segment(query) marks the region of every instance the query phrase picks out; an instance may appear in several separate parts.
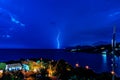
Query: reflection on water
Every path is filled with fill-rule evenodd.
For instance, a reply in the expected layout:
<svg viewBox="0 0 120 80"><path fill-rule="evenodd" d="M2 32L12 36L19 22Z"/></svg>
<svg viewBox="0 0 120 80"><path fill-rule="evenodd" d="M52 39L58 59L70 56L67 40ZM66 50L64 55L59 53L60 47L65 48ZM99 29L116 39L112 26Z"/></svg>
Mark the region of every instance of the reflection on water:
<svg viewBox="0 0 120 80"><path fill-rule="evenodd" d="M111 56L104 54L102 54L102 62L103 60L102 65L102 70L105 71L111 71L111 70L112 66L111 68L112 61L111 60ZM115 61L116 65L115 70L117 76L120 76L120 57L115 56Z"/></svg>
<svg viewBox="0 0 120 80"><path fill-rule="evenodd" d="M84 67L87 65L96 72L98 72L98 73L107 71L110 72L111 70L111 65L112 61L111 60L111 56L104 54L103 55L97 54L82 53L78 53L64 52L58 52L60 51L56 52L57 51L52 52L46 51L48 52L43 52L31 53L33 52L29 53L9 53L3 54L5 53L1 53L0 60L1 61L14 60L12 59L17 60L21 58L27 58L25 59L30 58L42 58L40 57L45 58L57 60L63 59L69 63L73 66L75 66L76 62L77 63L81 66L85 66ZM116 74L120 76L120 57L115 57L115 60L117 65L116 70L115 69Z"/></svg>
<svg viewBox="0 0 120 80"><path fill-rule="evenodd" d="M103 63L107 63L107 55L106 54L102 54L103 62Z"/></svg>
<svg viewBox="0 0 120 80"><path fill-rule="evenodd" d="M107 55L106 54L102 54L102 59L103 63L102 61L102 67L103 71L108 71L107 60Z"/></svg>
<svg viewBox="0 0 120 80"><path fill-rule="evenodd" d="M120 57L115 57L116 65L116 66L115 70L117 75L120 76Z"/></svg>

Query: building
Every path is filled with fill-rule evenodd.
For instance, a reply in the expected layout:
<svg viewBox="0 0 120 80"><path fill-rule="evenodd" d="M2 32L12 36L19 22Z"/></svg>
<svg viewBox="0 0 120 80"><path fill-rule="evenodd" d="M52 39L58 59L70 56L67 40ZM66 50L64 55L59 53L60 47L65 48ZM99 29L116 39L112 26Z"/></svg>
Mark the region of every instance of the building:
<svg viewBox="0 0 120 80"><path fill-rule="evenodd" d="M16 63L14 64L7 64L5 69L8 71L14 71L21 70L22 69L22 65L20 63Z"/></svg>

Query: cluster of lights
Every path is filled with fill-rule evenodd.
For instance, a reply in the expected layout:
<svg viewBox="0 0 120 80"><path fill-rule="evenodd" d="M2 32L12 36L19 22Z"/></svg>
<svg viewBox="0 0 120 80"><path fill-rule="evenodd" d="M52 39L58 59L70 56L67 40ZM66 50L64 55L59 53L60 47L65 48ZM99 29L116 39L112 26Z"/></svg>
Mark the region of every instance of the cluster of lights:
<svg viewBox="0 0 120 80"><path fill-rule="evenodd" d="M76 62L75 67L79 67L81 66L77 63ZM85 69L89 69L91 68L87 65L86 64Z"/></svg>
<svg viewBox="0 0 120 80"><path fill-rule="evenodd" d="M28 60L30 61L24 62L29 65L29 71L33 71L35 73L41 70L42 69L47 69L48 75L49 77L53 77L53 75L55 72L55 70L52 64L51 63L52 62L54 62L54 60L51 60L50 63L47 63L44 62L42 58L40 58L40 60L36 62L32 61ZM46 64L47 64L47 65L46 66Z"/></svg>

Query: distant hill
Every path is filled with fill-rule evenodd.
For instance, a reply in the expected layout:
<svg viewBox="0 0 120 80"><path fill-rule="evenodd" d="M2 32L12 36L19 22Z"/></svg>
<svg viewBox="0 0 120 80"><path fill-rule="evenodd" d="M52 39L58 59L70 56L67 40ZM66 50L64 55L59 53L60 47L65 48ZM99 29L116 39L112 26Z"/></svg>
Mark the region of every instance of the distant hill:
<svg viewBox="0 0 120 80"><path fill-rule="evenodd" d="M111 44L108 42L103 41L99 41L92 44L94 46L106 45Z"/></svg>

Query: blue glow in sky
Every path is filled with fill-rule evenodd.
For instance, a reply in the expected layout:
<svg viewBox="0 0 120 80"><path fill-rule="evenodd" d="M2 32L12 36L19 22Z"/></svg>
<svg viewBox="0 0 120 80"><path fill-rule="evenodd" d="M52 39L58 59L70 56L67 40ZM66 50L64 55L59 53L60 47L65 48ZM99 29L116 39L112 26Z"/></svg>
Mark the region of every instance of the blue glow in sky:
<svg viewBox="0 0 120 80"><path fill-rule="evenodd" d="M23 45L24 47L22 48L58 48L59 44L60 48L64 48L68 46L77 45L91 45L95 42L102 41L111 43L112 33L113 26L116 25L117 30L116 32L117 36L116 38L118 43L120 40L120 12L120 1L118 0L68 0L1 0L0 3L0 36L3 35L10 35L10 37L8 38L0 37L0 44L5 44L8 48L7 44L19 45ZM62 34L62 42L61 40L61 36L59 36L56 43L56 34L58 37L58 33L56 33L56 32L58 28L59 28ZM55 42L57 45L56 47Z"/></svg>

